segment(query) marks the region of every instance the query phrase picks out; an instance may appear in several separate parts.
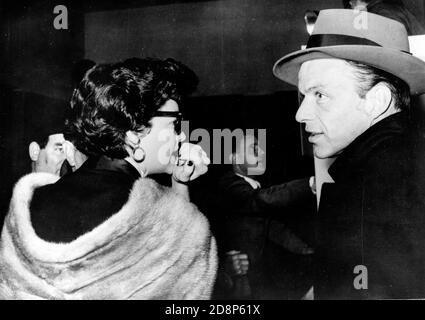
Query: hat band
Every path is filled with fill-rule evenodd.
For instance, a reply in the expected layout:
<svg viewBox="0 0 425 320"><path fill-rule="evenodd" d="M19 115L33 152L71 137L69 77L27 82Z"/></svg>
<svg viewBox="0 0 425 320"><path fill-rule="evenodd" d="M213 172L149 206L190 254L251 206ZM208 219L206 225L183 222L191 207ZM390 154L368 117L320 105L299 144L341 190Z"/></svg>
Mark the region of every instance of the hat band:
<svg viewBox="0 0 425 320"><path fill-rule="evenodd" d="M351 45L356 45L381 46L377 43L368 39L364 38L347 35L335 34L316 34L310 36L307 44L307 48L322 47L328 46Z"/></svg>
<svg viewBox="0 0 425 320"><path fill-rule="evenodd" d="M310 36L307 44L306 49L320 47L332 46L349 45L360 45L375 46L382 47L381 45L375 42L365 38L358 37L346 35L336 34L316 34ZM408 51L399 49L402 52L407 54L412 55L412 53Z"/></svg>

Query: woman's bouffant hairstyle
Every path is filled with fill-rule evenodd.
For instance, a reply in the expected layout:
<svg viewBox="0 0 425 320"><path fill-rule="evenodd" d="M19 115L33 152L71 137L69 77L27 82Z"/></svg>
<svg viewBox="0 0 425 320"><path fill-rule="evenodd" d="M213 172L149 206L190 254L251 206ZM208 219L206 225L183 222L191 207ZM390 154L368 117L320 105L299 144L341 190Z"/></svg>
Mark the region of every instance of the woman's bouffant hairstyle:
<svg viewBox="0 0 425 320"><path fill-rule="evenodd" d="M122 159L129 155L124 147L126 134L128 130L139 132L150 127L150 121L154 114L167 100L172 99L178 103L186 96L194 91L198 83L198 79L194 72L183 64L172 59L161 60L149 58L145 59L132 58L120 63L97 65L88 72L74 91L71 100L71 108L65 124L65 135L68 140L72 141L78 150L89 156L97 156L104 155L110 158Z"/></svg>

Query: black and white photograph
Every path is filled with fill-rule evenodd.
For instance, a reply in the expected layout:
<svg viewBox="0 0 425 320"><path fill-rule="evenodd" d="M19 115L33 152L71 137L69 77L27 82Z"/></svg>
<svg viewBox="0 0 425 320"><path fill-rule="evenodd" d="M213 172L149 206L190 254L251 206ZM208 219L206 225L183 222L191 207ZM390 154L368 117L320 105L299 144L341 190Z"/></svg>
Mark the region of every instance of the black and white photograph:
<svg viewBox="0 0 425 320"><path fill-rule="evenodd" d="M303 300L425 300L425 0L76 0L0 1L0 4L0 300L161 300L154 308L161 318L182 317L264 318L268 302Z"/></svg>

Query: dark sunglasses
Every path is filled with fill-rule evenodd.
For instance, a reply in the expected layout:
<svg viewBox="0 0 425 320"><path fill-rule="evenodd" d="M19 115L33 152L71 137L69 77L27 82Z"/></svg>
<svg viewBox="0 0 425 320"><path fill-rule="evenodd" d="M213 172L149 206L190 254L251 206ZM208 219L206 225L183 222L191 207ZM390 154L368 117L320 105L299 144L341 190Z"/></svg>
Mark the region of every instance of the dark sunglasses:
<svg viewBox="0 0 425 320"><path fill-rule="evenodd" d="M181 112L175 111L157 111L152 115L155 117L175 117L176 119L174 123L174 126L176 134L180 134L181 132L181 123L183 119L183 116Z"/></svg>
<svg viewBox="0 0 425 320"><path fill-rule="evenodd" d="M155 117L175 117L176 119L174 123L174 129L176 134L179 135L181 134L182 126L181 128L181 123L183 119L183 116L181 112L175 111L157 111L152 115ZM179 162L180 160L180 150L182 143L179 139L177 151L177 156Z"/></svg>

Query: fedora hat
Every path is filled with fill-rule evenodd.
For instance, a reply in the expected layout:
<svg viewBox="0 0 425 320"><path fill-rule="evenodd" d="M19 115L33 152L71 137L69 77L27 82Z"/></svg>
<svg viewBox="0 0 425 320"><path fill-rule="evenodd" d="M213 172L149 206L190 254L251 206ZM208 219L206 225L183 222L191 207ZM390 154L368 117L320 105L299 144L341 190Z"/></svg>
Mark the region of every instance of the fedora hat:
<svg viewBox="0 0 425 320"><path fill-rule="evenodd" d="M383 70L400 78L408 84L412 95L425 93L425 62L414 56L410 53L407 31L403 25L397 21L371 13L342 9L320 10L313 32L308 41L306 49L297 51L284 56L276 62L273 68L274 75L284 81L297 86L299 69L303 63L310 60L335 58L355 61Z"/></svg>

